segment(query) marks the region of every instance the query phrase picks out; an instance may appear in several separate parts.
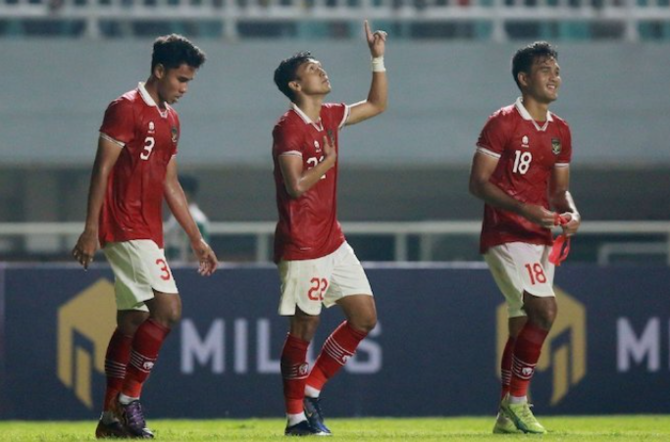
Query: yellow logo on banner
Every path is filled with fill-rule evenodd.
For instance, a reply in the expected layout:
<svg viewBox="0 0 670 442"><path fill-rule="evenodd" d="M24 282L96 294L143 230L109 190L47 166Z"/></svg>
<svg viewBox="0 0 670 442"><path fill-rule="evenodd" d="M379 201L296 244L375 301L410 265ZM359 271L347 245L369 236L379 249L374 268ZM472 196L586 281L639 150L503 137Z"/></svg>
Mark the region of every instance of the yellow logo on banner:
<svg viewBox="0 0 670 442"><path fill-rule="evenodd" d="M544 371L553 368L553 385L550 405L556 405L567 395L571 387L580 382L586 374L586 311L584 306L577 300L558 288L554 287L559 312L543 347L541 356L535 370ZM499 365L508 336L508 326L507 307L504 302L497 308L497 373L500 377Z"/></svg>
<svg viewBox="0 0 670 442"><path fill-rule="evenodd" d="M77 398L88 408L93 408L91 379L94 369L103 375L106 351L110 338L116 326L114 313L116 310L113 284L107 280L103 278L76 296L58 310L58 330L57 373L60 380L65 386L73 390ZM93 355L89 350L78 345L74 337L78 335L91 343Z"/></svg>

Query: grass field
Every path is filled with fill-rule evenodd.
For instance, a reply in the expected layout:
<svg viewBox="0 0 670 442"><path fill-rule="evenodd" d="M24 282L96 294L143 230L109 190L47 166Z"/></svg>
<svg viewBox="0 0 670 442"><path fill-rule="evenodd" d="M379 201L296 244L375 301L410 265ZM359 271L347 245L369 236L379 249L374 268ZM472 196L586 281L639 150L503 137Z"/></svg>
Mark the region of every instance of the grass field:
<svg viewBox="0 0 670 442"><path fill-rule="evenodd" d="M435 441L458 442L529 440L590 442L613 441L670 441L670 415L622 415L601 417L545 417L540 420L551 432L546 435L491 435L493 418L424 418L420 419L398 418L329 419L328 423L334 434L332 441ZM232 420L152 420L149 425L155 432L157 441L180 441L191 442L228 440L239 441L260 441L283 440L283 419L256 419ZM95 440L93 434L95 422L8 422L0 422L0 441L78 441Z"/></svg>

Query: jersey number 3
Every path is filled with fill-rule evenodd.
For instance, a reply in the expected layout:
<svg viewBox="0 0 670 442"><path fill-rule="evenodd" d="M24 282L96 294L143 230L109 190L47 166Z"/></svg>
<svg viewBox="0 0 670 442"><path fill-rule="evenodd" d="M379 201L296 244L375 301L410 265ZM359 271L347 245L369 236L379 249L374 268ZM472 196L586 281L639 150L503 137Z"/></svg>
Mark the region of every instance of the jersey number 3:
<svg viewBox="0 0 670 442"><path fill-rule="evenodd" d="M149 136L145 138L143 150L140 155L140 158L145 161L148 160L151 154L155 144L155 140L154 137Z"/></svg>
<svg viewBox="0 0 670 442"><path fill-rule="evenodd" d="M159 268L161 273L160 274L160 278L167 281L171 279L171 274L168 266L166 261L163 259L157 259L155 263Z"/></svg>

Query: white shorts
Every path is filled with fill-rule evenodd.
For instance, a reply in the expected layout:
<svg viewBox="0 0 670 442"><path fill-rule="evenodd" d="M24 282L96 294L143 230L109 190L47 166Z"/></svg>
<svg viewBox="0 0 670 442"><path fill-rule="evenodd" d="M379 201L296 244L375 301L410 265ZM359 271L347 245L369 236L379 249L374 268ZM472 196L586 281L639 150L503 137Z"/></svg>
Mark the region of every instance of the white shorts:
<svg viewBox="0 0 670 442"><path fill-rule="evenodd" d="M307 260L280 261L278 265L281 283L281 297L279 307L279 314L283 316L291 316L296 314L296 307L310 315L320 315L322 303L328 308L335 304L341 298L352 295L373 295L370 285L360 262L349 244L345 242L334 252L322 258Z"/></svg>
<svg viewBox="0 0 670 442"><path fill-rule="evenodd" d="M519 242L513 242L491 247L484 255L484 259L487 263L497 285L507 301L509 318L527 315L523 309L523 295L524 291L534 296L543 297L554 297L553 284L555 266L548 261L548 257L551 250L551 246L538 245Z"/></svg>
<svg viewBox="0 0 670 442"><path fill-rule="evenodd" d="M115 289L117 310L130 310L149 311L144 302L154 298L154 290L163 293L177 294L178 290L170 268L165 257L163 249L159 249L155 242L151 240L133 240L124 242L109 243L104 247L103 251L112 268L115 278Z"/></svg>

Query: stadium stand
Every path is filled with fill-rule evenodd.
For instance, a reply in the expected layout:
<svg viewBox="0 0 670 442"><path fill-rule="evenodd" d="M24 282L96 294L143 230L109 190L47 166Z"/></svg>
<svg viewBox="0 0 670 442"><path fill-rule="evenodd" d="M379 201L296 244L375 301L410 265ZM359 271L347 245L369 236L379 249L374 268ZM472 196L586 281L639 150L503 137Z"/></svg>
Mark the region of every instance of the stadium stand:
<svg viewBox="0 0 670 442"><path fill-rule="evenodd" d="M234 39L255 38L347 38L357 35L360 18L365 17L379 22L392 36L411 39L447 39L507 41L512 39L595 40L645 41L670 39L670 2L666 0L0 0L0 37L10 38L20 36L108 38L149 36L169 32L178 32L190 36Z"/></svg>
<svg viewBox="0 0 670 442"><path fill-rule="evenodd" d="M466 91L477 85L492 85L481 57L499 68L498 50L484 48L489 42L505 48L505 54L520 41L546 38L568 47L565 62L572 78L580 78L560 102L582 140L573 184L587 220L653 222L662 223L647 233L635 229L587 239L574 249L574 260L591 262L612 260L621 254L621 241L647 242L640 247L623 247L644 260L668 262L670 238L664 221L670 219L668 204L657 204L668 196L667 128L657 122L667 107L666 93L653 84L662 84L663 67L640 69L641 80L631 86L625 69L665 60L670 39L670 0L0 0L0 53L16 68L0 98L3 138L0 145L0 261L50 261L67 259L74 240L70 224L80 222L89 171L87 139L92 139L100 117L98 108L117 92L117 83L97 85L95 92L63 84L56 90L48 86L51 75L76 79L83 59L123 83L137 76L95 54L106 50L123 60L134 54L123 39L146 40L171 31L211 42L243 42L211 50L213 57L201 81L212 97L183 103L191 135L204 134L213 121L226 121L239 129L251 114L270 122L282 106L271 85L248 76L252 86L238 81L250 67L232 68L217 60L240 59L251 49L258 60L274 59L274 52L288 53L287 41L308 41L335 66L342 65L339 45L325 49L335 39L349 46L360 36L360 19L367 17L397 40L403 40L405 64L413 66L430 56L437 66L422 82L431 84L469 71ZM421 235L419 222L465 222L480 218L481 205L464 191L470 144L492 104L508 99L496 97L485 102L481 91L465 109L459 105L472 97L456 88L446 88L439 96L417 84L409 95L401 86L397 90L403 105L389 115L381 134L409 119L422 130L439 126L443 130L412 138L422 146L423 161L412 165L400 152L407 143L400 137L386 157L395 166L383 171L373 160L378 152L372 145L370 157L355 158L361 169L344 169L342 192L350 194L340 211L345 222L368 223L351 240L366 260L478 260L472 224L464 234ZM185 157L186 170L198 170L211 190L202 195L218 223L214 241L223 260L267 261L274 208L265 157L250 148L246 158L222 153L213 136L189 139L199 150L196 157ZM259 95L274 97L275 101L248 104L244 92L253 86ZM414 76L411 67L395 66L398 83ZM220 93L218 73L225 69L231 92ZM233 130L222 135L232 147L242 144ZM454 43L446 50L420 44L426 41ZM610 88L600 88L602 70L608 72ZM196 105L213 114L212 119L201 119ZM449 146L432 142L448 132ZM511 91L497 86L486 89L507 96ZM472 55L460 43L472 43L478 55ZM41 127L25 139L23 127ZM30 63L47 63L48 70L27 67ZM261 137L248 144L261 148L267 141ZM226 113L225 101L235 103L235 113ZM233 193L216 191L232 187L245 189ZM597 69L589 61L601 56ZM437 229L461 229L445 224ZM611 190L626 189L622 197ZM69 41L82 45L72 50ZM344 72L353 80L357 72ZM644 132L629 129L645 126ZM365 186L368 178L377 185ZM391 227L373 223L396 223ZM67 110L60 104L67 98ZM239 229L236 237L228 232Z"/></svg>

